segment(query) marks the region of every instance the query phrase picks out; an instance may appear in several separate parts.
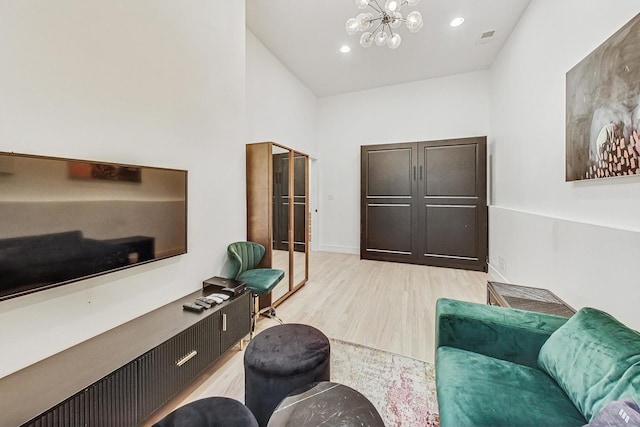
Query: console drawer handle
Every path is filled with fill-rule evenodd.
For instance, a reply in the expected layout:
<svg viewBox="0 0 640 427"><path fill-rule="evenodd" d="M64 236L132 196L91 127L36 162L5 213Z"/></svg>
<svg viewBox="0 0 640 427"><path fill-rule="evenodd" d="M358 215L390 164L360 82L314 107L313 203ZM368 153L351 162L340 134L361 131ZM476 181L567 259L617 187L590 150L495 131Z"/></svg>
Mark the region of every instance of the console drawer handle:
<svg viewBox="0 0 640 427"><path fill-rule="evenodd" d="M180 367L197 355L197 351L195 349L188 354L183 357L176 362L176 366Z"/></svg>
<svg viewBox="0 0 640 427"><path fill-rule="evenodd" d="M227 331L227 316L224 312L222 315L222 331L225 332Z"/></svg>

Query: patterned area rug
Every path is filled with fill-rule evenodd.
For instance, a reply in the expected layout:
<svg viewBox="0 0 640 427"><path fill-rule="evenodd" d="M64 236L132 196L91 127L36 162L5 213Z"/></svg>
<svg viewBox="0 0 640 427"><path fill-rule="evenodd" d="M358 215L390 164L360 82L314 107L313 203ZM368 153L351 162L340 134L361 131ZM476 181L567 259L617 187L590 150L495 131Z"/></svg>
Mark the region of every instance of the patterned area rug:
<svg viewBox="0 0 640 427"><path fill-rule="evenodd" d="M387 427L439 427L439 419L436 394L434 364L384 351L336 339L331 339L331 381L346 385L358 391L370 400L378 410Z"/></svg>

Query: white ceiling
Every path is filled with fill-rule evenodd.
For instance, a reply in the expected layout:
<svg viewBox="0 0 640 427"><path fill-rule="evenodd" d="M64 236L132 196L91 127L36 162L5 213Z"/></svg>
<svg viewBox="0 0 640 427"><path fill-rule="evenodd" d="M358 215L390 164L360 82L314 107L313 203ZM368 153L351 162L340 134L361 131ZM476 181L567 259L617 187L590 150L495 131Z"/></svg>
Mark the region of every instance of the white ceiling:
<svg viewBox="0 0 640 427"><path fill-rule="evenodd" d="M421 0L416 7L404 6L403 15L412 10L420 10L425 26L417 33L413 34L403 25L398 29L403 43L395 50L374 45L364 49L359 43L360 32L350 36L345 31L345 21L363 11L355 6L354 0L246 0L246 24L249 30L294 74L318 97L480 70L489 68L531 0ZM495 29L495 35L488 43L478 44L481 33ZM456 16L463 16L466 20L460 27L452 28L448 24ZM351 47L351 53L343 54L338 50L344 43ZM383 5L385 0L377 0Z"/></svg>

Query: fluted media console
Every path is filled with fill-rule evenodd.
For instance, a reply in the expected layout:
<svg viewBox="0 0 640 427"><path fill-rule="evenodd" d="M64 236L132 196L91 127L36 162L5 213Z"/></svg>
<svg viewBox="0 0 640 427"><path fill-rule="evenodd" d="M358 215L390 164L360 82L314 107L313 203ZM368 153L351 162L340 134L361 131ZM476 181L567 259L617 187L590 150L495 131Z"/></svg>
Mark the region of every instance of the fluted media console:
<svg viewBox="0 0 640 427"><path fill-rule="evenodd" d="M1 425L38 427L111 426L135 426L150 415L249 333L251 325L251 295L246 292L200 313L184 311L181 306L203 295L203 291L197 291L180 299L4 378L0 379L2 394L0 401Z"/></svg>

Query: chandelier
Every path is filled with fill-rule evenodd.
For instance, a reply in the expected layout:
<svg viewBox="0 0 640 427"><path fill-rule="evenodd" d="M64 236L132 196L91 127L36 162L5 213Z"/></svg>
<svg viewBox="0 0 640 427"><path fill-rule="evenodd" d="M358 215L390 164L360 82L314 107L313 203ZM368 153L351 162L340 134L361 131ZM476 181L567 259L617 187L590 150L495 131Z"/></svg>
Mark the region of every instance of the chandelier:
<svg viewBox="0 0 640 427"><path fill-rule="evenodd" d="M360 44L364 47L369 47L374 43L379 46L387 45L391 49L396 49L401 43L401 38L400 34L394 31L404 22L410 32L414 33L420 30L424 24L420 12L416 11L409 12L404 18L400 11L404 5L413 6L418 4L419 0L386 0L382 8L379 3L385 0L355 0L356 6L360 9L365 9L369 6L375 13L366 12L360 13L354 18L348 19L346 23L346 30L349 35L352 35L359 31L363 31L360 40Z"/></svg>

